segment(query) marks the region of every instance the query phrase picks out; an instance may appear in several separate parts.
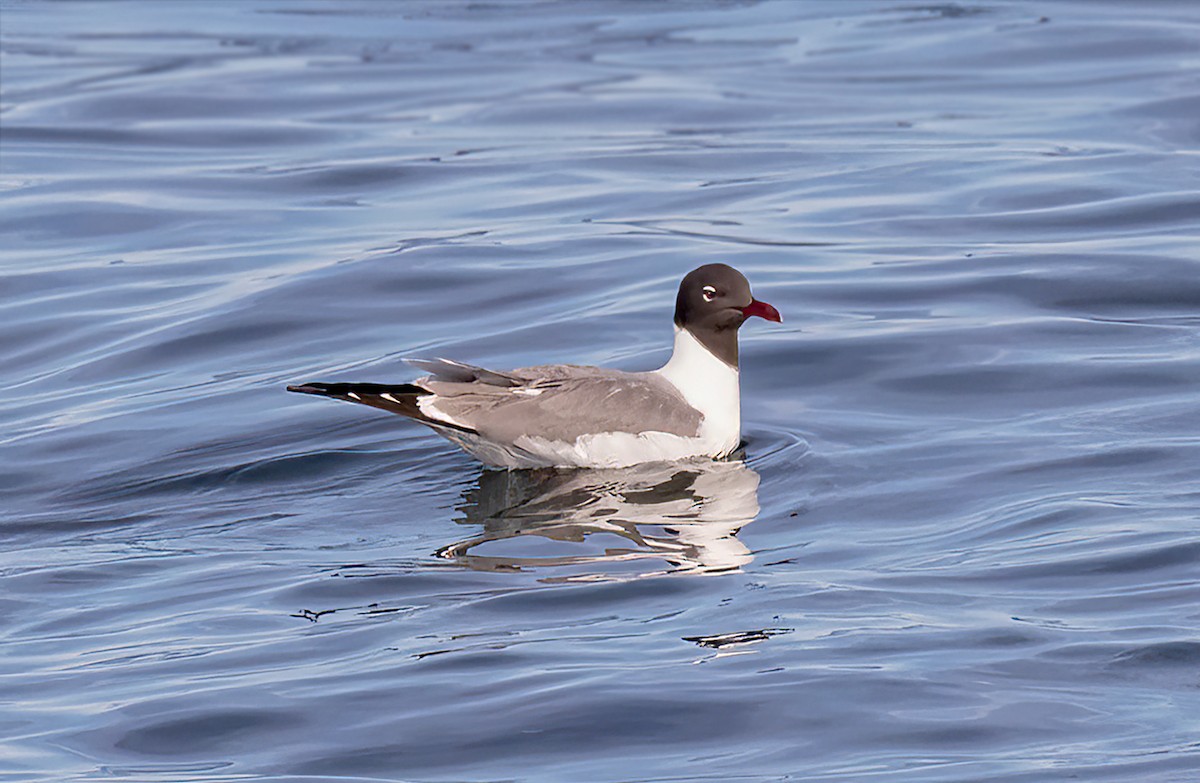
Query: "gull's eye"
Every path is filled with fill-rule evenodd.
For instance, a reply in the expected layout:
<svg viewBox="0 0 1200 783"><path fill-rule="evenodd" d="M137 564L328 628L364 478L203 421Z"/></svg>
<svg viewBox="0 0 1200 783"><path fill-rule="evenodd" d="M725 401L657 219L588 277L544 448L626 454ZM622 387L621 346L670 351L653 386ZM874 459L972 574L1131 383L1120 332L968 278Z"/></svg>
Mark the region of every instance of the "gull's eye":
<svg viewBox="0 0 1200 783"><path fill-rule="evenodd" d="M717 295L717 291L714 286L709 285L702 288L702 294L705 301L710 303Z"/></svg>

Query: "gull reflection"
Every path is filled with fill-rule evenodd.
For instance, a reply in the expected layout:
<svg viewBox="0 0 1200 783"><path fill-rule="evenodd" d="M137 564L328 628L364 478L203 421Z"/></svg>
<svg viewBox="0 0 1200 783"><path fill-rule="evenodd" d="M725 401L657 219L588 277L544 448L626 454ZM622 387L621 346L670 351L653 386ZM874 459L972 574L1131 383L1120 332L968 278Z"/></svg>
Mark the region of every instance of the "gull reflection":
<svg viewBox="0 0 1200 783"><path fill-rule="evenodd" d="M437 555L473 569L488 571L554 569L557 573L545 581L600 581L632 579L675 573L718 573L736 570L752 560L752 553L735 535L759 513L757 494L760 476L742 461L703 461L650 464L621 469L569 470L483 471L477 485L464 493L461 524L482 525L482 532L438 550Z"/></svg>

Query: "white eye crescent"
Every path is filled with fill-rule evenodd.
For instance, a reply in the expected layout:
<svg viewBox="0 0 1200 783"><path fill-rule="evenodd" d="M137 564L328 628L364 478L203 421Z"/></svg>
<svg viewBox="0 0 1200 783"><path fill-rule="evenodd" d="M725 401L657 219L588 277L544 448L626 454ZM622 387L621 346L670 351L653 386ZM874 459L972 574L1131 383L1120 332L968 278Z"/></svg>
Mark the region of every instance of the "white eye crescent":
<svg viewBox="0 0 1200 783"><path fill-rule="evenodd" d="M716 297L717 293L716 288L710 285L707 285L702 288L702 294L705 301L710 303Z"/></svg>

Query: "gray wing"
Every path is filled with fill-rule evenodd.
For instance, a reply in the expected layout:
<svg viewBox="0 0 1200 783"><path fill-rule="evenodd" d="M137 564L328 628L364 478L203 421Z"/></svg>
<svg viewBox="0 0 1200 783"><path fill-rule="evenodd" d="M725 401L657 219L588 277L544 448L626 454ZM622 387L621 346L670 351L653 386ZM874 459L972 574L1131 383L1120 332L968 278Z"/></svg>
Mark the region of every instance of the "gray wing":
<svg viewBox="0 0 1200 783"><path fill-rule="evenodd" d="M483 380L461 381L433 375L415 382L434 394L428 401L441 415L494 441L511 443L525 434L556 441L572 442L581 435L611 432L638 433L655 430L685 437L697 437L703 416L690 406L674 386L655 373L631 373L600 368L565 365L552 365L518 369L499 375L507 381L502 385ZM436 418L431 409L422 407Z"/></svg>
<svg viewBox="0 0 1200 783"><path fill-rule="evenodd" d="M485 384L504 387L513 387L523 384L520 379L511 375L497 372L476 366L440 358L405 358L405 362L430 374L430 378L435 380L462 383L479 382Z"/></svg>

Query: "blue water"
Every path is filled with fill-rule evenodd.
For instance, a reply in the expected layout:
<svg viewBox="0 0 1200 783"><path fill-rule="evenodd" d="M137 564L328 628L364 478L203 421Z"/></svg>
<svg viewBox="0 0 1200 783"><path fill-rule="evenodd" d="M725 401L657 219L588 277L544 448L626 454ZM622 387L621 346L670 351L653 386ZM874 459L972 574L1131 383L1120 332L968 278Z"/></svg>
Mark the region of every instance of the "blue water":
<svg viewBox="0 0 1200 783"><path fill-rule="evenodd" d="M651 2L0 1L0 781L127 781L1200 781L1200 9L1187 2ZM498 368L561 360L647 370L667 357L675 285L689 268L715 260L737 265L786 321L742 330L744 457L731 462L569 474L489 472L422 428L365 408L284 393L284 384L310 380L407 381L406 355L443 355Z"/></svg>

